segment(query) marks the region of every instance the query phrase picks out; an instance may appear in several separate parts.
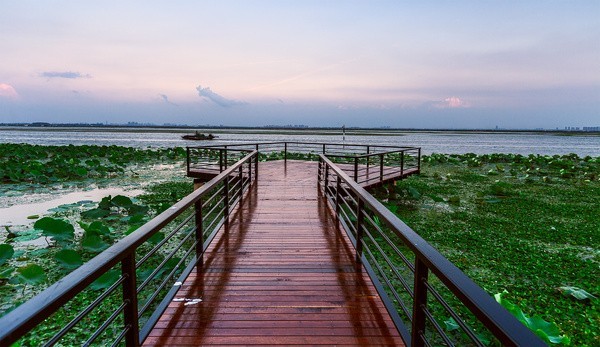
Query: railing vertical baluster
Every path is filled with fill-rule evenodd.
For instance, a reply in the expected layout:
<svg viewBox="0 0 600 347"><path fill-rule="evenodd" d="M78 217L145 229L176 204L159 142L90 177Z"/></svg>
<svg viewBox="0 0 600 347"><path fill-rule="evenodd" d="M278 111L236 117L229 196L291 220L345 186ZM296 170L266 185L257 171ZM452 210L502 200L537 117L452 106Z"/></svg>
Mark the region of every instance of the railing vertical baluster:
<svg viewBox="0 0 600 347"><path fill-rule="evenodd" d="M224 168L227 169L229 165L228 164L228 155L227 146L224 146L225 149L224 154Z"/></svg>
<svg viewBox="0 0 600 347"><path fill-rule="evenodd" d="M122 276L124 276L123 287L123 300L126 304L124 311L124 324L127 329L125 340L127 346L140 346L139 335L138 308L137 295L135 253L133 251L121 261L121 266Z"/></svg>
<svg viewBox="0 0 600 347"><path fill-rule="evenodd" d="M288 145L287 147L287 142L284 142L284 162L287 162L287 151Z"/></svg>
<svg viewBox="0 0 600 347"><path fill-rule="evenodd" d="M222 172L223 170L223 149L219 149L219 172Z"/></svg>
<svg viewBox="0 0 600 347"><path fill-rule="evenodd" d="M384 154L380 154L379 156L380 164L380 182L384 181L383 180L384 170Z"/></svg>
<svg viewBox="0 0 600 347"><path fill-rule="evenodd" d="M203 231L202 199L198 199L194 204L195 212L195 218L196 230L195 234L196 240L196 249L197 267L198 273L203 265L204 242Z"/></svg>
<svg viewBox="0 0 600 347"><path fill-rule="evenodd" d="M417 347L425 346L425 342L421 336L425 334L426 316L424 311L427 306L427 289L425 284L428 280L428 268L418 257L415 262L414 281L413 315L411 333L412 346Z"/></svg>
<svg viewBox="0 0 600 347"><path fill-rule="evenodd" d="M363 236L363 232L364 210L364 201L357 195L357 215L356 228L357 232L356 239L356 262L360 264L362 259L363 246L362 242Z"/></svg>
<svg viewBox="0 0 600 347"><path fill-rule="evenodd" d="M418 172L420 172L421 164L421 149L419 146L418 151Z"/></svg>
<svg viewBox="0 0 600 347"><path fill-rule="evenodd" d="M322 147L322 154L325 155L326 151L326 144L323 144Z"/></svg>
<svg viewBox="0 0 600 347"><path fill-rule="evenodd" d="M358 158L356 155L354 158L354 181L358 183Z"/></svg>

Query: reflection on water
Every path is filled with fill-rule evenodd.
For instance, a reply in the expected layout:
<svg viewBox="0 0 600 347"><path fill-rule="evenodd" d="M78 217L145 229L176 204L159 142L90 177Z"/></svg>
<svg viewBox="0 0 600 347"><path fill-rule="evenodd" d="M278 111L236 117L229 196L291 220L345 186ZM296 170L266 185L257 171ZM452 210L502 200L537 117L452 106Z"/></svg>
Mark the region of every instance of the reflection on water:
<svg viewBox="0 0 600 347"><path fill-rule="evenodd" d="M41 216L48 213L48 210L55 208L61 205L72 204L82 201L91 201L98 202L104 197L110 195L114 196L119 195L135 196L141 194L143 190L126 190L119 188L109 188L105 189L95 189L87 191L73 192L62 195L57 198L52 198L53 196L46 194L37 195L35 194L28 196L29 202L15 205L5 208L0 208L0 226L5 226L28 225L35 221L26 217L36 215Z"/></svg>
<svg viewBox="0 0 600 347"><path fill-rule="evenodd" d="M438 153L475 153L479 154L494 153L536 154L562 154L575 153L581 156L600 156L600 136L559 136L551 134L513 133L464 133L442 132L407 132L394 135L379 135L375 136L359 135L346 135L346 143L393 145L422 147L423 154ZM342 142L342 135L276 134L254 134L243 132L236 134L218 134L218 139L211 141L182 141L180 132L143 132L138 133L124 132L76 131L27 131L5 130L0 127L0 143L25 143L45 145L114 145L144 148L149 147L164 147L193 146L207 144L284 141L321 142Z"/></svg>

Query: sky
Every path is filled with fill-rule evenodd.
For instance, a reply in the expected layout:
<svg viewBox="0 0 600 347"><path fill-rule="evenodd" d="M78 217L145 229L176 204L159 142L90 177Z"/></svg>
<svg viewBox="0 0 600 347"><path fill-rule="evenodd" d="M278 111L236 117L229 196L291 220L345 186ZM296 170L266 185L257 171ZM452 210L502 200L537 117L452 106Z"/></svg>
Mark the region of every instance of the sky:
<svg viewBox="0 0 600 347"><path fill-rule="evenodd" d="M182 1L57 1L0 0L0 122L107 123L138 123L243 126L285 125L423 128L562 128L566 126L600 126L600 1L356 1L298 0Z"/></svg>

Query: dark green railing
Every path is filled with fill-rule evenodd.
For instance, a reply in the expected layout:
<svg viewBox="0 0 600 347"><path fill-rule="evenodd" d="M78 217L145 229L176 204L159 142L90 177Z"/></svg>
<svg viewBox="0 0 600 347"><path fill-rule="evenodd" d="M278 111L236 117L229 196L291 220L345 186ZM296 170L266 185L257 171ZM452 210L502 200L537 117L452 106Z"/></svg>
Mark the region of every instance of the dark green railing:
<svg viewBox="0 0 600 347"><path fill-rule="evenodd" d="M537 336L522 324L460 270L380 203L326 156L320 155L318 176L319 188L328 201L335 216L355 246L357 262L363 263L374 283L406 344L413 346L485 346L494 339L506 346L545 346Z"/></svg>
<svg viewBox="0 0 600 347"><path fill-rule="evenodd" d="M187 147L187 176L208 179L225 169L249 151L254 150L259 151L259 160L296 159L317 161L319 153L325 155L351 176L358 184L372 186L420 172L420 160L421 152L420 148L410 147L352 144L298 142L266 142L264 143L251 143L207 146Z"/></svg>

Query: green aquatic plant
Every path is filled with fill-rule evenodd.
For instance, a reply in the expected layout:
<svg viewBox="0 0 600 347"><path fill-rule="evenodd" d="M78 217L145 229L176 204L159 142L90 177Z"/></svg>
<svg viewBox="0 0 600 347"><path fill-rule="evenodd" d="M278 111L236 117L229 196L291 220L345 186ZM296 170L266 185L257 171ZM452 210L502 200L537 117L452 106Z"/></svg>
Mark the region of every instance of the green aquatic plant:
<svg viewBox="0 0 600 347"><path fill-rule="evenodd" d="M509 293L505 290L504 292L495 294L494 297L498 303L499 303L518 319L522 323L531 330L539 337L547 343L570 345L570 339L566 336L561 334L560 330L556 324L549 322L538 316L528 317L520 307L508 300L502 297L503 295Z"/></svg>

